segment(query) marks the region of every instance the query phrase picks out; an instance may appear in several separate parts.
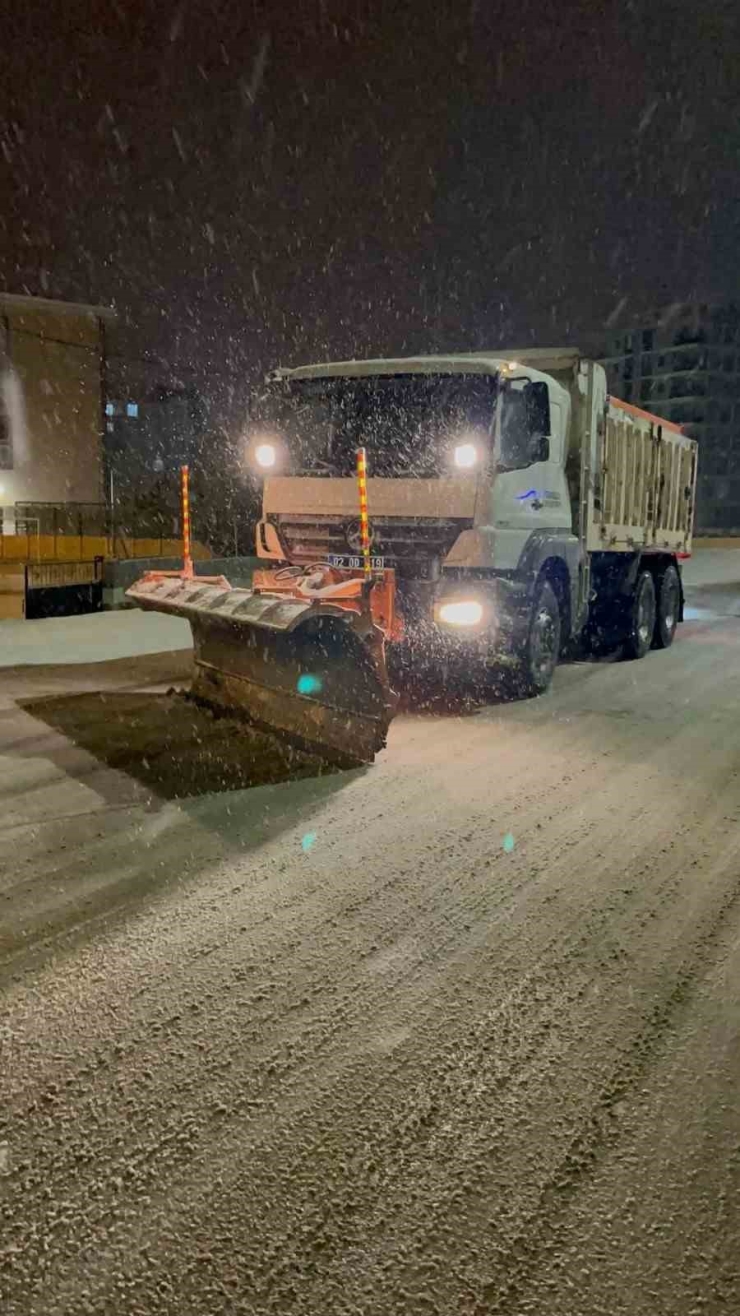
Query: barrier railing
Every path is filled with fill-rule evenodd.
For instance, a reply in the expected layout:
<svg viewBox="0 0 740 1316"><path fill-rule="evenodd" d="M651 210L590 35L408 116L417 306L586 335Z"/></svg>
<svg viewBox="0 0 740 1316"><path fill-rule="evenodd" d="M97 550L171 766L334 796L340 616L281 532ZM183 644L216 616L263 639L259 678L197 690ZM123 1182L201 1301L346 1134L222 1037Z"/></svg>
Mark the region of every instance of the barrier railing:
<svg viewBox="0 0 740 1316"><path fill-rule="evenodd" d="M147 509L123 508L113 515L105 504L78 503L60 504L33 502L20 502L4 510L3 527L6 533L0 531L0 561L13 562L77 561L99 557L130 559L179 556L182 550L181 527L179 517ZM211 556L210 550L198 540L196 526L192 549L193 557L202 560ZM15 533L7 533L11 526Z"/></svg>

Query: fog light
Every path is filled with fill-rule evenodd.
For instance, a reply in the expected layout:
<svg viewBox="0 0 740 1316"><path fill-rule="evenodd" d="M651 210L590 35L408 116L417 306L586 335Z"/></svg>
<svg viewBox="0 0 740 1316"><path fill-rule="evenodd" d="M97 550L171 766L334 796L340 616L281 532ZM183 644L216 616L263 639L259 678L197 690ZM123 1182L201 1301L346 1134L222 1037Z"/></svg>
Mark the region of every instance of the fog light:
<svg viewBox="0 0 740 1316"><path fill-rule="evenodd" d="M475 600L467 600L444 603L439 607L438 617L441 622L448 625L470 627L479 625L483 617L483 606Z"/></svg>

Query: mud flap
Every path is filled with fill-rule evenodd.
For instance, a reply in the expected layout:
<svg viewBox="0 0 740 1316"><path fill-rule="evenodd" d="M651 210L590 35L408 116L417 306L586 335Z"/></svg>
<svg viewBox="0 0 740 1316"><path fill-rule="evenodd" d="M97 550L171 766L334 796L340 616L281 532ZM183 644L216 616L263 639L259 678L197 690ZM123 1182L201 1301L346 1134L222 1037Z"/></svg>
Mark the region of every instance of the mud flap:
<svg viewBox="0 0 740 1316"><path fill-rule="evenodd" d="M172 613L189 619L194 643L193 697L225 713L243 717L344 767L369 763L384 745L395 705L384 670L382 636L363 616L325 604L231 588L226 581L213 583L167 578L135 583L126 596L141 608Z"/></svg>

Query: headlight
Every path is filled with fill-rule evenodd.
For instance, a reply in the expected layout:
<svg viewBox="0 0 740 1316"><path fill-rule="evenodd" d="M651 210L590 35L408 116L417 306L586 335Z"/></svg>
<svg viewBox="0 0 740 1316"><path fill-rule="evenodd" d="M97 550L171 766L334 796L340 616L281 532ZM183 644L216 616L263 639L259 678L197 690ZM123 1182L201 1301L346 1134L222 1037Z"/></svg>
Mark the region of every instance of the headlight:
<svg viewBox="0 0 740 1316"><path fill-rule="evenodd" d="M444 603L439 607L438 616L439 621L448 625L470 627L479 625L483 617L483 607L477 600L460 600L459 601Z"/></svg>
<svg viewBox="0 0 740 1316"><path fill-rule="evenodd" d="M257 463L262 469L272 469L276 464L278 455L276 447L272 444L266 443L258 445L254 452L254 456Z"/></svg>
<svg viewBox="0 0 740 1316"><path fill-rule="evenodd" d="M477 447L471 443L465 443L457 446L454 450L454 462L457 467L463 469L469 469L473 467L477 464L479 455Z"/></svg>

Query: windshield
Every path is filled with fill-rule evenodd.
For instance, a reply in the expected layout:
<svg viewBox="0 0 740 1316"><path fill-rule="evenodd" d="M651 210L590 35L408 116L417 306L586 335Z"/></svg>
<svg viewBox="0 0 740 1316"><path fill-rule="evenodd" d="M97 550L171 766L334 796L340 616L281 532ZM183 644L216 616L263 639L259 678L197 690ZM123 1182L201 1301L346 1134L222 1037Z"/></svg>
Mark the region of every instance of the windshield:
<svg viewBox="0 0 740 1316"><path fill-rule="evenodd" d="M370 475L392 477L432 477L451 471L454 448L464 443L486 447L492 423L496 383L494 378L484 374L409 375L338 377L273 382L255 402L250 414L252 436L264 428L280 435L289 448L293 470L320 475L348 475L354 472L357 447L367 448Z"/></svg>

